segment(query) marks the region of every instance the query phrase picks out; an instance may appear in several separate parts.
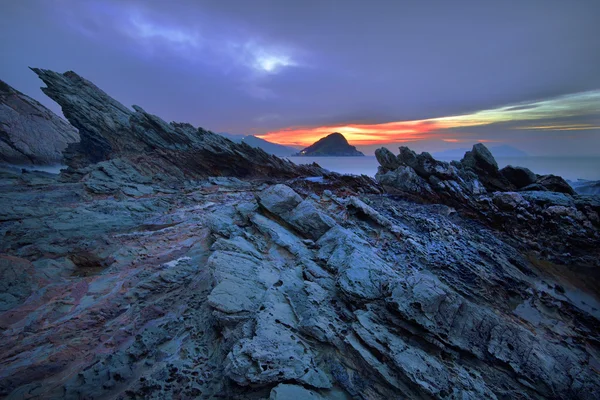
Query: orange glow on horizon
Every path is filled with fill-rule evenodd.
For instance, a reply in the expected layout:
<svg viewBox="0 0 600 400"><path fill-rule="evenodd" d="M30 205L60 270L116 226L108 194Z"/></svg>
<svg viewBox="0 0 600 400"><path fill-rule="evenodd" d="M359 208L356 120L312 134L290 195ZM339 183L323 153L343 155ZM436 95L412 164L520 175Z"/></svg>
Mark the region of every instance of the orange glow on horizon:
<svg viewBox="0 0 600 400"><path fill-rule="evenodd" d="M550 121L560 117L571 118L577 116L596 115L600 109L600 90L558 96L555 98L483 110L467 114L419 120L399 121L375 124L345 124L314 127L293 127L255 135L260 138L283 145L300 146L305 147L334 132L340 132L352 145L376 145L394 142L398 143L425 140L439 140L451 143L459 143L465 141L472 141L472 138L460 138L460 134L453 132L442 135L446 129L481 126L502 123L513 123L519 121L539 121L531 126L507 127L512 130L560 130L564 131L595 130L600 128L597 124L566 124L538 123L544 120ZM498 142L494 140L480 139L479 143Z"/></svg>
<svg viewBox="0 0 600 400"><path fill-rule="evenodd" d="M405 121L377 124L358 124L338 125L315 127L303 127L289 128L260 135L255 135L265 140L285 145L308 146L320 139L334 132L338 132L343 134L349 142L355 145L368 145L391 142L398 141L396 142L423 140L427 138L426 134L436 129L435 123L424 121Z"/></svg>

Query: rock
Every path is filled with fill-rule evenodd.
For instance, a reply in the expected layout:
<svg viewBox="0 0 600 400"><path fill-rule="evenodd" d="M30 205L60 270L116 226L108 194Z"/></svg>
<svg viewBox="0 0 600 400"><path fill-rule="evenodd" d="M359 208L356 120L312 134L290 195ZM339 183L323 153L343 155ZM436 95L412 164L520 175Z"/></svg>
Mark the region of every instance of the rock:
<svg viewBox="0 0 600 400"><path fill-rule="evenodd" d="M561 177L553 175L546 175L538 177L536 183L544 187L548 190L554 192L564 193L572 195L576 194L575 190Z"/></svg>
<svg viewBox="0 0 600 400"><path fill-rule="evenodd" d="M349 210L355 214L357 214L359 218L365 218L370 220L383 227L391 227L391 222L375 210L356 197L352 196L349 200L346 206Z"/></svg>
<svg viewBox="0 0 600 400"><path fill-rule="evenodd" d="M474 145L471 151L468 151L460 162L463 168L472 171L477 175L479 179L488 190L510 191L517 188L505 177L499 172L497 163L490 151L482 144L479 143Z"/></svg>
<svg viewBox="0 0 600 400"><path fill-rule="evenodd" d="M375 154L376 158L379 163L384 169L384 171L393 171L402 165L401 163L393 153L386 148L380 148L375 150Z"/></svg>
<svg viewBox="0 0 600 400"><path fill-rule="evenodd" d="M317 393L311 390L306 389L303 387L298 385L286 384L281 383L271 390L269 400L287 400L291 399L298 400L319 400L323 398Z"/></svg>
<svg viewBox="0 0 600 400"><path fill-rule="evenodd" d="M266 189L259 194L259 201L261 205L271 212L278 215L291 212L296 206L302 202L302 198L288 186L281 184L277 184Z"/></svg>
<svg viewBox="0 0 600 400"><path fill-rule="evenodd" d="M485 171L489 173L494 173L498 171L498 165L491 152L487 148L486 146L481 143L478 143L473 146L472 150L467 152L461 161L462 165L469 169L476 170L474 171L480 170Z"/></svg>
<svg viewBox="0 0 600 400"><path fill-rule="evenodd" d="M412 167L404 166L398 167L398 169L384 173L378 172L376 178L385 189L390 192L399 192L414 193L423 197L433 194L433 190L427 181L418 175Z"/></svg>
<svg viewBox="0 0 600 400"><path fill-rule="evenodd" d="M535 183L528 185L519 189L519 191L548 191L548 189L540 184L536 183Z"/></svg>
<svg viewBox="0 0 600 400"><path fill-rule="evenodd" d="M401 146L400 148L399 146L399 153L397 157L397 158L401 165L409 166L410 167L414 169L414 168L417 164L417 155L416 153L405 146Z"/></svg>
<svg viewBox="0 0 600 400"><path fill-rule="evenodd" d="M310 146L302 150L294 156L365 156L362 152L358 151L355 147L350 145L344 136L340 133L335 132L318 140Z"/></svg>
<svg viewBox="0 0 600 400"><path fill-rule="evenodd" d="M35 100L19 92L0 80L0 162L19 165L56 165L63 164L63 157L62 153L68 144L79 141L79 136L76 130L64 120Z"/></svg>
<svg viewBox="0 0 600 400"><path fill-rule="evenodd" d="M407 165L385 174L406 170L430 185L435 197L448 192L481 203L479 210L507 225L502 231L442 204L426 204L374 194L349 195L333 185L330 200L312 201L304 179L288 180L286 185L268 185L252 180L206 179L175 191L155 191L133 199L123 196L89 196L88 182L110 182L109 175L133 185L161 188L154 180L144 183L145 175L125 160L113 159L89 167L86 182L49 179L30 184L17 172L0 173L1 260L10 260L2 280L5 294L0 319L3 339L0 343L0 396L11 398L36 397L135 397L146 398L243 397L374 398L503 398L509 393L521 393L523 398L596 398L600 389L595 376L596 354L590 346L600 317L592 286L598 256L597 213L600 206L593 196L574 196L553 192L470 192L460 169L456 179L425 180ZM565 252L572 265L559 265L542 256L542 251L553 259Z"/></svg>
<svg viewBox="0 0 600 400"><path fill-rule="evenodd" d="M532 171L527 168L523 167L515 167L508 165L500 170L500 173L518 189L520 189L535 183L537 179L537 177Z"/></svg>
<svg viewBox="0 0 600 400"><path fill-rule="evenodd" d="M519 193L513 192L497 192L493 194L492 200L500 209L509 210L514 210L519 207L530 207L530 205Z"/></svg>
<svg viewBox="0 0 600 400"><path fill-rule="evenodd" d="M36 286L32 276L33 267L29 261L12 256L0 255L0 313L11 309L19 305L29 297Z"/></svg>
<svg viewBox="0 0 600 400"><path fill-rule="evenodd" d="M70 76L52 86L59 93L77 86L91 97L86 103L75 89L71 112L89 126L88 139L104 137L107 147L97 144L98 153L74 152L70 171L58 177L0 167L0 398L311 398L356 399L427 398L462 399L546 398L599 399L597 335L600 318L598 295L600 204L598 197L543 191L488 190L494 172L439 162L426 153L417 154L404 147L393 171L381 165L377 178L393 195L381 195L378 184L366 177L344 177L324 172L319 180L308 180L294 167L260 161L258 175L232 177L250 153L183 124L167 124L137 107L119 124L120 111L96 89ZM197 144L204 149L193 168L174 160L184 156ZM132 135L145 150L126 149L112 133ZM232 168L214 159L221 149ZM261 175L273 167L283 175ZM208 140L199 145L197 134Z"/></svg>
<svg viewBox="0 0 600 400"><path fill-rule="evenodd" d="M553 205L557 205L568 206L570 207L575 205L574 199L572 197L562 193L545 191L530 191L526 192L522 192L521 194L523 198L533 204L536 204L540 206Z"/></svg>
<svg viewBox="0 0 600 400"><path fill-rule="evenodd" d="M317 240L337 223L330 217L318 210L313 201L309 200L303 200L297 207L292 210L286 220L289 223L305 235L311 239Z"/></svg>
<svg viewBox="0 0 600 400"><path fill-rule="evenodd" d="M146 113L140 106L133 106L133 111L119 103L93 84L71 71L61 74L52 71L32 68L47 86L41 90L61 106L66 117L78 130L81 138L80 142L69 145L65 152L65 160L72 173L94 164L118 158L133 165L147 177L160 174L173 180L182 180L186 177L230 176L245 177L254 176L289 177L304 175L315 176L324 175L320 167L312 165L297 166L290 162L268 154L261 150L244 144L237 144L217 134L183 123L167 123L156 116Z"/></svg>

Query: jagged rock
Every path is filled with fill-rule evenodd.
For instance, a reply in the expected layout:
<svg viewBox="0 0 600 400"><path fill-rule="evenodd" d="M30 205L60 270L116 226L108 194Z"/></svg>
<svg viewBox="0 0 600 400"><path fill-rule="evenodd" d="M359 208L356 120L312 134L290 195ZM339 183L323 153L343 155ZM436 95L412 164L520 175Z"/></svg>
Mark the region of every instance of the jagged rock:
<svg viewBox="0 0 600 400"><path fill-rule="evenodd" d="M518 189L520 189L535 183L537 179L537 177L532 171L527 168L523 167L515 167L508 165L500 170L500 173Z"/></svg>
<svg viewBox="0 0 600 400"><path fill-rule="evenodd" d="M478 143L473 146L472 150L465 153L465 155L461 161L462 165L469 169L476 170L474 171L480 170L485 171L489 173L494 173L498 171L498 165L495 159L490 151L482 143Z"/></svg>
<svg viewBox="0 0 600 400"><path fill-rule="evenodd" d="M51 111L35 100L19 92L0 80L0 162L19 165L55 165L64 163L62 153L69 143L77 142L79 138L77 130Z"/></svg>
<svg viewBox="0 0 600 400"><path fill-rule="evenodd" d="M420 204L378 195L347 196L345 187L329 186L331 194L314 201L298 195L307 196L304 180L293 180L282 186L211 178L185 190L150 193L139 198L85 197L86 185L52 179L32 186L13 174L0 175L1 224L0 259L10 258L24 275L2 280L31 288L0 312L3 339L0 343L0 395L11 398L33 397L107 397L134 396L148 398L238 397L257 398L288 395L330 398L503 398L519 392L527 400L548 397L596 399L600 390L593 370L598 361L593 345L600 315L593 291L594 274L582 265L597 265L599 240L591 218L600 208L600 202L589 197L550 192L500 192L479 194L489 211L523 234L522 225L540 226L565 240L554 244L556 251L571 252L574 265L567 267L532 258L539 254L538 235L518 241L453 211L448 206ZM105 164L110 174L139 178L114 159ZM573 237L580 247L564 248ZM139 184L161 189L155 182ZM217 186L228 190L204 190Z"/></svg>
<svg viewBox="0 0 600 400"><path fill-rule="evenodd" d="M71 71L61 74L52 71L32 68L47 86L41 89L61 106L66 117L78 130L81 138L80 142L69 145L65 152L65 159L71 174L90 165L118 158L133 165L148 178L160 174L174 180L182 180L190 177L227 176L247 177L252 176L292 177L302 175L323 175L324 170L314 165L297 165L244 144L238 144L211 132L182 123L167 123L156 116L146 113L140 106L133 106L133 111L119 103L93 84Z"/></svg>
<svg viewBox="0 0 600 400"><path fill-rule="evenodd" d="M393 171L389 171L384 173L378 172L376 178L385 189L390 192L399 192L414 193L421 196L433 195L434 192L428 182L417 174L413 168L406 166L402 166Z"/></svg>
<svg viewBox="0 0 600 400"><path fill-rule="evenodd" d="M417 155L416 153L405 146L401 146L400 148L399 146L399 153L397 157L397 158L401 165L405 165L410 167L414 169L414 168L417 164Z"/></svg>
<svg viewBox="0 0 600 400"><path fill-rule="evenodd" d="M488 190L493 190L510 191L515 189L515 186L499 172L497 163L490 151L483 144L479 143L473 146L472 150L467 152L460 163L465 169L473 171L477 175L479 179Z"/></svg>
<svg viewBox="0 0 600 400"><path fill-rule="evenodd" d="M401 163L393 153L386 148L380 148L375 150L375 155L377 160L381 166L386 170L390 170L392 171L396 169L401 166Z"/></svg>
<svg viewBox="0 0 600 400"><path fill-rule="evenodd" d="M229 173L256 176L240 167L251 153L184 124L167 124L135 107L136 111L123 110L77 76L62 77L51 85L76 118L89 125L88 140L106 140L90 153L74 149L70 171L61 178L0 168L0 310L0 398L262 398L303 397L378 399L403 398L486 399L518 397L525 399L555 398L594 399L600 398L598 336L600 321L598 291L600 200L595 196L578 196L548 191L492 191L494 172L481 167L491 160L476 160L475 167L437 162L426 153L417 155L404 147L395 170L381 165L377 179L396 196L382 196L373 180L324 173L312 182L296 175L300 170L275 161L245 167L280 173L264 179L223 178ZM111 134L124 133L144 149L142 154ZM190 164L175 159L191 155L199 145L203 157ZM214 157L225 150L231 168Z"/></svg>
<svg viewBox="0 0 600 400"><path fill-rule="evenodd" d="M500 208L506 210L513 210L519 207L530 207L530 204L525 200L521 194L514 192L497 192L493 194L492 201Z"/></svg>
<svg viewBox="0 0 600 400"><path fill-rule="evenodd" d="M267 209L280 217L304 235L314 240L320 237L336 224L333 219L319 211L315 206L313 200L308 199L302 200L302 198L290 188L284 185L276 185L261 192L258 196L260 204Z"/></svg>
<svg viewBox="0 0 600 400"><path fill-rule="evenodd" d="M537 179L536 183L544 187L550 191L555 192L564 193L572 195L576 194L575 190L561 177L553 175L544 175Z"/></svg>

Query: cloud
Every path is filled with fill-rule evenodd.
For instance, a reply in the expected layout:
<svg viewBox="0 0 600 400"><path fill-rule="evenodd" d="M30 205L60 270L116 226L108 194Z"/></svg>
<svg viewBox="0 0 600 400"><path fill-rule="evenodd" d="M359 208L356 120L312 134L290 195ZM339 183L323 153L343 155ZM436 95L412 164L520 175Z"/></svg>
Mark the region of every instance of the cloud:
<svg viewBox="0 0 600 400"><path fill-rule="evenodd" d="M523 143L551 135L556 150L574 147L586 151L596 145L594 128L569 131L583 135L575 141L566 137L567 131L519 128L548 126L551 117L574 118L561 124L600 126L598 121L585 117L594 101L582 97L548 104L543 102L600 89L600 51L594 37L600 37L600 2L593 0L570 2L535 0L489 4L474 0L403 2L383 1L370 5L358 0L344 1L342 6L334 2L311 0L299 2L268 0L199 1L195 0L150 1L146 0L34 0L13 2L0 13L0 43L6 56L0 68L4 80L56 110L56 106L39 92L40 83L26 68L30 65L65 71L73 70L92 81L124 104L137 104L168 120L186 121L215 131L268 134L284 131L299 131L295 137L289 133L285 141L298 143L335 130L347 129L359 143L410 140L415 146L432 140L448 146L457 144L440 140L502 140ZM276 114L279 118L260 118Z"/></svg>
<svg viewBox="0 0 600 400"><path fill-rule="evenodd" d="M473 141L472 134L464 132L466 128L475 128L483 126L498 126L526 121L537 121L537 125L527 126L511 126L510 129L531 130L596 130L600 127L590 124L559 124L546 122L552 120L585 117L600 118L600 90L562 96L533 102L515 107L509 105L462 115L432 118L427 120L399 121L376 124L353 124L324 126L312 128L308 127L293 128L270 132L258 136L264 139L284 144L309 145L320 138L334 131L344 134L349 141L358 145L369 145L399 142L437 139L450 143ZM463 137L442 137L455 129L460 129ZM475 139L482 143L503 141L496 139ZM455 136L459 133L454 131Z"/></svg>

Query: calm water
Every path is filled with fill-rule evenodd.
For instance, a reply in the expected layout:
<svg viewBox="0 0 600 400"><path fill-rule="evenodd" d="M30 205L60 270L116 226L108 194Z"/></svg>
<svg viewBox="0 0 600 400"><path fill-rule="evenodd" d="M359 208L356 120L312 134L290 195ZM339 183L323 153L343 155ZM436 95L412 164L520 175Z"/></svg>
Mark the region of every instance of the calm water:
<svg viewBox="0 0 600 400"><path fill-rule="evenodd" d="M600 180L600 157L521 157L517 158L496 158L500 168L509 165L526 167L530 169L534 172L541 175L550 174L558 175L570 180L584 179L595 180ZM315 162L325 168L335 172L350 174L362 174L374 176L377 171L378 163L375 156L367 156L363 157L288 157L289 160L299 164L305 164ZM451 161L451 159L440 158L440 160L447 161Z"/></svg>

